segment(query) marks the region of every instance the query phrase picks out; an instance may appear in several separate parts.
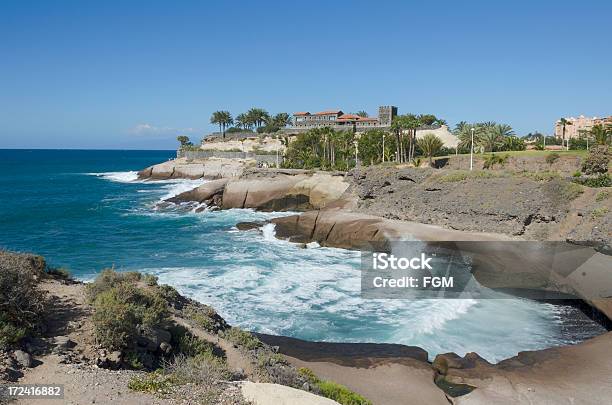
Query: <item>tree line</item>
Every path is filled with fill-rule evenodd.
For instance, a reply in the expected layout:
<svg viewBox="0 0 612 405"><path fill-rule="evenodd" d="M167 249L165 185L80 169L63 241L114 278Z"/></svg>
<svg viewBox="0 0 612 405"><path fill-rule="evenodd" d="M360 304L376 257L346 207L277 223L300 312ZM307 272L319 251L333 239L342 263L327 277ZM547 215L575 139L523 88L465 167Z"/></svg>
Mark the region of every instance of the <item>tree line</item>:
<svg viewBox="0 0 612 405"><path fill-rule="evenodd" d="M283 112L273 115L269 114L266 110L259 108L252 108L246 112L239 114L234 118L229 111L222 110L213 112L210 119L211 124L219 125L219 131L224 139L226 132L234 132L251 131L255 130L259 133L272 133L277 132L291 123L291 115L287 113Z"/></svg>

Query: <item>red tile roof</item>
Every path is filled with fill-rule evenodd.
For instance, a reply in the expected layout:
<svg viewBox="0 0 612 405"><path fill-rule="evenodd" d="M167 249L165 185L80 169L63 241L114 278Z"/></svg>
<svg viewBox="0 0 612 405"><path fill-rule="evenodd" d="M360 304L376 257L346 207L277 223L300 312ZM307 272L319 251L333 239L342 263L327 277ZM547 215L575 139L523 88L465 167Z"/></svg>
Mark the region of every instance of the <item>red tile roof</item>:
<svg viewBox="0 0 612 405"><path fill-rule="evenodd" d="M292 114L295 116L299 116L310 115L310 113L308 112L296 112Z"/></svg>
<svg viewBox="0 0 612 405"><path fill-rule="evenodd" d="M335 115L340 114L343 112L340 110L327 110L329 111L324 111L315 113L314 115Z"/></svg>

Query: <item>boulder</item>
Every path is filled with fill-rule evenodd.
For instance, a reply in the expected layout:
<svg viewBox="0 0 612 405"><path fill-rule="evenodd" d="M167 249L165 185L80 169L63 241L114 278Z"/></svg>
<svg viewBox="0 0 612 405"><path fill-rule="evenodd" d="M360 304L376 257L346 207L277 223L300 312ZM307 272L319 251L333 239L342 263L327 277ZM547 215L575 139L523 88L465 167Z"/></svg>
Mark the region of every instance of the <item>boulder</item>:
<svg viewBox="0 0 612 405"><path fill-rule="evenodd" d="M18 350L14 351L13 356L15 360L21 367L25 368L29 368L33 366L33 360L30 354L25 352L21 350Z"/></svg>
<svg viewBox="0 0 612 405"><path fill-rule="evenodd" d="M184 202L191 202L193 201L203 203L216 197L220 198L229 179L219 179L207 182L189 191L180 194L167 200L169 202L177 203ZM219 202L218 198L215 202Z"/></svg>
<svg viewBox="0 0 612 405"><path fill-rule="evenodd" d="M250 230L257 229L261 228L264 224L263 222L259 222L255 221L256 222L240 222L236 224L236 228L241 231L245 231Z"/></svg>
<svg viewBox="0 0 612 405"><path fill-rule="evenodd" d="M67 350L71 349L76 346L76 343L66 336L56 336L53 341L57 349L63 350Z"/></svg>
<svg viewBox="0 0 612 405"><path fill-rule="evenodd" d="M139 335L137 339L137 344L142 347L149 351L154 352L158 350L163 343L169 344L171 340L171 333L165 330L158 328L147 328L143 327L139 329Z"/></svg>
<svg viewBox="0 0 612 405"><path fill-rule="evenodd" d="M344 180L343 176L336 176L325 173L306 174L302 173L296 174L279 172L269 176L257 177L258 173L228 182L223 193L223 208L227 209L234 208L253 208L264 211L303 211L323 208L338 200L347 189L349 185Z"/></svg>

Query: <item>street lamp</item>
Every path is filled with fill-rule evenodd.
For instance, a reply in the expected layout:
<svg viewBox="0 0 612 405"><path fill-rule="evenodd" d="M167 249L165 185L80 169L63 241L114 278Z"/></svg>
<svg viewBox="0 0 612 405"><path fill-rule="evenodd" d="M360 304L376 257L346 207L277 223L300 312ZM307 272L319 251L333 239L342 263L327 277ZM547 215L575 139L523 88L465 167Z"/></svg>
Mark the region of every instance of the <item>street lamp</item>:
<svg viewBox="0 0 612 405"><path fill-rule="evenodd" d="M475 129L473 126L471 129L471 139L470 158L470 171L474 170L473 169L473 157L474 135Z"/></svg>
<svg viewBox="0 0 612 405"><path fill-rule="evenodd" d="M382 160L383 164L385 160L385 134L387 133L383 132L382 137Z"/></svg>

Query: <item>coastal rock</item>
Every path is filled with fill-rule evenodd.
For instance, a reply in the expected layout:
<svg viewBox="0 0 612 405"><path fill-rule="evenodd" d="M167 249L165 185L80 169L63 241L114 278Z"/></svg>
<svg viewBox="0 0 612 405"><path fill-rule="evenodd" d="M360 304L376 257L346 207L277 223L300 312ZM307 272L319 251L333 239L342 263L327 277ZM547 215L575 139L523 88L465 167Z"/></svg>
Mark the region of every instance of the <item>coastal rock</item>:
<svg viewBox="0 0 612 405"><path fill-rule="evenodd" d="M575 398L578 402L586 404L600 404L602 398L609 398L612 393L612 386L609 382L609 377L612 373L612 364L609 360L609 354L612 349L612 333L607 333L577 345L553 348L531 352L522 352L518 355L494 365L465 356L462 360L473 367L449 368L445 380L458 384L467 384L477 388L468 394L454 398L453 403L458 404L513 403L568 403L568 398ZM606 376L607 383L602 383L601 376Z"/></svg>
<svg viewBox="0 0 612 405"><path fill-rule="evenodd" d="M238 208L253 208L263 211L302 211L323 208L339 199L349 186L341 176L336 176L325 173L305 174L289 174L276 172L273 177L258 176L258 173L228 182L223 193L223 209Z"/></svg>
<svg viewBox="0 0 612 405"><path fill-rule="evenodd" d="M263 222L240 222L236 224L236 228L241 231L245 231L250 230L257 229L261 228L264 224Z"/></svg>
<svg viewBox="0 0 612 405"><path fill-rule="evenodd" d="M237 159L226 159L212 158L196 160L189 160L185 158L178 158L148 167L138 172L138 179L164 180L171 179L197 179L201 178L214 179L238 176L242 173L245 168L253 164L253 162Z"/></svg>
<svg viewBox="0 0 612 405"><path fill-rule="evenodd" d="M228 181L227 177L222 179L219 179L210 181L189 191L180 194L165 201L176 203L187 202L196 202L203 203L208 202L219 203L221 200L211 201L215 197L221 197Z"/></svg>

